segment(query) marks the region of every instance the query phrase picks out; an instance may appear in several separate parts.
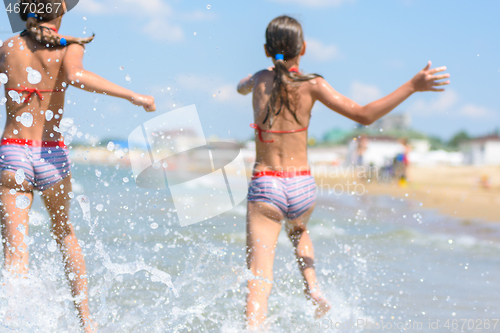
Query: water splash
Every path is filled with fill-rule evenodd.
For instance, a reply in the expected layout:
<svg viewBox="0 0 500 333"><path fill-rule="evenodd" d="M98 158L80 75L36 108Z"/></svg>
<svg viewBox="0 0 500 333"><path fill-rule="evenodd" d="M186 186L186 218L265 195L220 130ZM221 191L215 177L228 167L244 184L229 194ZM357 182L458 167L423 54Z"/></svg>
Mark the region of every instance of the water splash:
<svg viewBox="0 0 500 333"><path fill-rule="evenodd" d="M21 95L15 91L11 90L8 93L8 94L14 102L18 103L19 105L21 102Z"/></svg>
<svg viewBox="0 0 500 333"><path fill-rule="evenodd" d="M37 84L41 82L42 78L42 76L40 72L36 70L32 69L28 71L28 73L27 78L29 83L33 84Z"/></svg>
<svg viewBox="0 0 500 333"><path fill-rule="evenodd" d="M53 273L55 262L51 261L50 265L45 264L40 268L36 268L31 271L25 279L20 279L13 276L8 271L2 271L2 287L0 291L0 332L18 332L22 333L41 332L59 332L64 333L79 332L79 326L75 314L68 310L72 308L73 299L69 293L69 289L65 284L53 283L62 277Z"/></svg>
<svg viewBox="0 0 500 333"><path fill-rule="evenodd" d="M25 178L25 173L23 169L18 169L15 173L15 179L16 183L20 185L21 184L24 182Z"/></svg>
<svg viewBox="0 0 500 333"><path fill-rule="evenodd" d="M8 82L8 76L4 73L0 73L0 84L7 84Z"/></svg>
<svg viewBox="0 0 500 333"><path fill-rule="evenodd" d="M45 113L45 117L46 121L50 121L52 120L54 115L53 111L49 110L48 109Z"/></svg>
<svg viewBox="0 0 500 333"><path fill-rule="evenodd" d="M83 219L88 222L90 222L91 217L90 206L90 201L88 197L84 195L78 195L76 199L79 204L81 209L82 209L83 215Z"/></svg>
<svg viewBox="0 0 500 333"><path fill-rule="evenodd" d="M23 112L21 116L16 118L16 120L22 124L24 126L29 128L30 127L33 125L33 115L29 112Z"/></svg>
<svg viewBox="0 0 500 333"><path fill-rule="evenodd" d="M16 208L23 209L25 209L29 207L31 203L30 199L26 196L24 195L21 195L17 196L15 201L16 203Z"/></svg>
<svg viewBox="0 0 500 333"><path fill-rule="evenodd" d="M61 133L64 137L64 141L65 145L70 145L73 140L74 136L76 135L78 131L78 127L74 124L74 120L71 118L65 118L60 121L59 127L55 126L54 125L54 130L57 132ZM60 114L63 112L59 112ZM58 117L56 114L56 118Z"/></svg>

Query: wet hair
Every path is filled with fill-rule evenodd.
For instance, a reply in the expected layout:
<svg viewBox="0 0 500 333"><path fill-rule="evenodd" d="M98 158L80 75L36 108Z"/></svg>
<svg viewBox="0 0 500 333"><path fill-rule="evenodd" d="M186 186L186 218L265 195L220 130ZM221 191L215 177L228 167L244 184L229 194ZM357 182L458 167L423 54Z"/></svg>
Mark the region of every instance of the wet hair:
<svg viewBox="0 0 500 333"><path fill-rule="evenodd" d="M274 60L277 54L282 54L284 59L275 60L274 76L273 85L268 104L267 114L263 122L265 124L269 118L269 126L272 127L275 117L278 116L284 107L288 109L293 115L296 121L300 123L296 114L296 110L298 102L297 98L290 98L290 93L294 94L293 87L289 84L292 83L308 81L322 76L315 74L303 74L289 71L285 65L285 62L298 56L302 49L304 40L302 28L299 22L294 18L287 16L279 16L271 21L266 30L266 49L269 54Z"/></svg>
<svg viewBox="0 0 500 333"><path fill-rule="evenodd" d="M67 39L63 38L50 28L40 25L40 23L51 21L65 14L63 4L66 0L21 0L20 9L20 16L23 21L26 21L26 29L21 34L21 36L28 36L42 44L51 47L58 47L76 43L81 45L89 43L93 38L93 36L88 38L75 38ZM37 18L29 16L29 14L35 14ZM50 14L48 8L51 8Z"/></svg>

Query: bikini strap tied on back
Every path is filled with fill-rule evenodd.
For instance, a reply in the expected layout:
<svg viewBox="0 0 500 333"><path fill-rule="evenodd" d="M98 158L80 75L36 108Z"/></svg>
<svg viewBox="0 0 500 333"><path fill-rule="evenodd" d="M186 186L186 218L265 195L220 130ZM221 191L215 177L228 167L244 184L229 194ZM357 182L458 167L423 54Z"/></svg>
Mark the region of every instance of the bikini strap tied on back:
<svg viewBox="0 0 500 333"><path fill-rule="evenodd" d="M305 131L309 128L307 127L303 128L294 130L285 131L281 131L269 130L261 129L257 124L253 123L249 125L251 126L250 127L258 131L258 136L261 142L267 143L271 143L275 141L276 140L264 140L262 136L262 132L268 133L283 134L295 133Z"/></svg>
<svg viewBox="0 0 500 333"><path fill-rule="evenodd" d="M10 88L6 90L10 91L14 91L20 94L24 93L28 93L27 94L23 100L23 103L27 103L30 101L33 94L36 94L40 100L43 100L43 97L41 93L48 92L61 92L63 91L55 90L42 90L35 88L29 88L24 86L20 86L22 87L18 89L16 88Z"/></svg>

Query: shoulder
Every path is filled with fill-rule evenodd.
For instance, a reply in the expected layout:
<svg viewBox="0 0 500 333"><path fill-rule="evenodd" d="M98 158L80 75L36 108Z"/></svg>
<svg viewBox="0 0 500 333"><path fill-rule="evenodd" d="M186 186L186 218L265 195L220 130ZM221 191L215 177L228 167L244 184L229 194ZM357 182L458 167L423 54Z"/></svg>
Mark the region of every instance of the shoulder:
<svg viewBox="0 0 500 333"><path fill-rule="evenodd" d="M326 84L328 84L326 80L323 77L319 76L318 77L308 80L307 83L309 83L310 86L318 87L322 86Z"/></svg>
<svg viewBox="0 0 500 333"><path fill-rule="evenodd" d="M274 71L267 69L263 69L265 70L261 70L255 73L253 76L255 83L265 82L273 79L274 77Z"/></svg>
<svg viewBox="0 0 500 333"><path fill-rule="evenodd" d="M69 45L64 47L65 49L65 58L83 58L84 52L85 54L85 50L84 46L76 44L71 44Z"/></svg>
<svg viewBox="0 0 500 333"><path fill-rule="evenodd" d="M70 45L65 46L66 50L70 52L83 53L81 54L85 53L85 47L86 46L74 43L72 44L68 44Z"/></svg>
<svg viewBox="0 0 500 333"><path fill-rule="evenodd" d="M2 42L0 40L1 45L0 48L0 56L3 58L10 54L15 54L17 50L20 50L19 45L16 49L15 45L16 41L19 41L20 37L20 35L16 35Z"/></svg>
<svg viewBox="0 0 500 333"><path fill-rule="evenodd" d="M8 48L13 48L14 46L15 40L19 40L20 39L20 35L16 35L2 42L1 40L0 43L0 48L1 52L6 52L4 51Z"/></svg>
<svg viewBox="0 0 500 333"><path fill-rule="evenodd" d="M326 80L323 77L319 76L317 77L304 82L303 86L312 92L318 92L322 90L326 87L328 86L328 84Z"/></svg>

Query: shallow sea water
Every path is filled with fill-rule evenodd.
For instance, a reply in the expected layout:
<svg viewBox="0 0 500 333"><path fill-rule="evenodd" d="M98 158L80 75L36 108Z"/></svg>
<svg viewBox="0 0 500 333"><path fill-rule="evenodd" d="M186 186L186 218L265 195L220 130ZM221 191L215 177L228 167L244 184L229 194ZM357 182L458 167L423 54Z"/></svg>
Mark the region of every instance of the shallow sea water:
<svg viewBox="0 0 500 333"><path fill-rule="evenodd" d="M315 247L317 274L324 293L333 306L326 319L315 321L313 305L305 299L291 244L284 233L280 235L275 263L275 285L269 301L268 332L349 332L376 331L469 332L500 331L500 323L493 329L493 319L500 318L500 228L494 224L461 221L423 208L414 201L381 197L323 194L318 196L317 207L309 224L310 234ZM86 256L90 288L90 306L101 332L244 332L245 280L250 276L245 266L245 203L211 221L184 227L179 226L169 192L145 190L135 186L129 169L89 165L76 165L73 170L75 196L86 195L91 202L91 216L85 218L76 200L72 203L72 220ZM4 272L0 292L0 332L78 332L78 327L71 296L62 269L61 258L50 236L48 217L37 196L34 203L29 235L30 263L31 271L28 279L11 281ZM490 330L479 329L476 321L472 330L462 327L463 320L491 320ZM384 329L367 329L368 323L384 325ZM451 329L453 319L458 323L458 329ZM428 327L439 319L439 328ZM203 187L197 192L203 197Z"/></svg>

